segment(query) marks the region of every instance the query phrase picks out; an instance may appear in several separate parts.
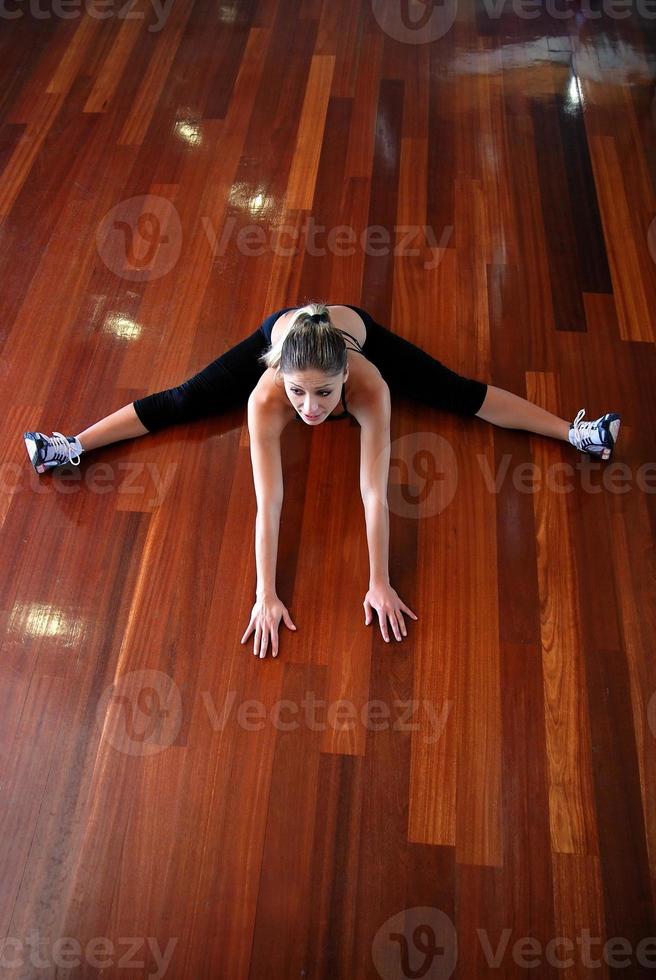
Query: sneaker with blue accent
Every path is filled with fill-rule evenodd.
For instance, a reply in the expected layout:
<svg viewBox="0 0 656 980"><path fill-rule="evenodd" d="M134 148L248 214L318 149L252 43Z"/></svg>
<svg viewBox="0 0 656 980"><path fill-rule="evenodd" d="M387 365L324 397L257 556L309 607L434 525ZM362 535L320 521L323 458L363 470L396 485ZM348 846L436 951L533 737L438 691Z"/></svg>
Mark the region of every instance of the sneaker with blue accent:
<svg viewBox="0 0 656 980"><path fill-rule="evenodd" d="M23 436L29 458L37 473L41 474L48 470L66 463L79 465L82 448L77 437L63 435L57 431L50 436L40 432L25 432Z"/></svg>
<svg viewBox="0 0 656 980"><path fill-rule="evenodd" d="M621 420L619 415L615 413L608 413L593 421L582 421L585 414L585 409L581 409L570 426L569 435L569 441L574 447L587 454L606 460L610 457L616 443Z"/></svg>

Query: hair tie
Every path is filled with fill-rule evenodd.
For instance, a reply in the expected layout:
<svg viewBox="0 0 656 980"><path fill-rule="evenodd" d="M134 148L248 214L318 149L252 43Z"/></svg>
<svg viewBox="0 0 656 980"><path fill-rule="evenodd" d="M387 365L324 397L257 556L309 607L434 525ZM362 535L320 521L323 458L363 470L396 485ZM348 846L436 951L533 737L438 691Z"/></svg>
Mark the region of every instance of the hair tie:
<svg viewBox="0 0 656 980"><path fill-rule="evenodd" d="M323 318L322 314L318 313L317 313L310 315L310 319L313 323L318 324L322 323Z"/></svg>

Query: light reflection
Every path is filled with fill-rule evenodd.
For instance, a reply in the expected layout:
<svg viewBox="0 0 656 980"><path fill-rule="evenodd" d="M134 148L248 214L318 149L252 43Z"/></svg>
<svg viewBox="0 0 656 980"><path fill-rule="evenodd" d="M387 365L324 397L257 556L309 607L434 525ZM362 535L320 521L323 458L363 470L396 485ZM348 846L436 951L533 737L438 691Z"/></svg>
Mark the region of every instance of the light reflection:
<svg viewBox="0 0 656 980"><path fill-rule="evenodd" d="M593 80L638 82L652 80L652 69L644 54L626 39L610 38L602 33L588 41L576 36L572 37L572 68L577 76ZM492 59L488 50L461 48L443 64L449 74L460 75L481 74L495 77L512 68L550 69L554 63L554 53L548 49L549 35L541 35L521 42L499 38L499 48ZM545 77L545 84L553 80L548 73Z"/></svg>
<svg viewBox="0 0 656 980"><path fill-rule="evenodd" d="M581 105L581 100L579 86L577 76L573 75L570 80L567 90L567 94L565 102L565 109L577 111Z"/></svg>
<svg viewBox="0 0 656 980"><path fill-rule="evenodd" d="M44 603L30 603L28 606L18 603L13 608L10 616L9 631L34 638L66 636L69 642L80 636L81 632L81 626L79 621L68 616L63 609L53 605Z"/></svg>
<svg viewBox="0 0 656 980"><path fill-rule="evenodd" d="M219 21L224 24L236 23L238 14L236 5L234 3L229 5L227 4L222 5L219 10Z"/></svg>
<svg viewBox="0 0 656 980"><path fill-rule="evenodd" d="M103 330L113 334L120 339L125 340L134 340L138 339L142 331L142 327L139 323L124 315L117 313L111 313L107 315L103 324Z"/></svg>
<svg viewBox="0 0 656 980"><path fill-rule="evenodd" d="M229 196L229 203L230 207L235 208L247 213L252 217L260 217L271 210L271 201L262 187L253 188L251 185L245 182L235 182L231 188Z"/></svg>
<svg viewBox="0 0 656 980"><path fill-rule="evenodd" d="M175 134L182 140L190 146L195 147L202 145L202 132L200 126L196 123L190 120L181 120L176 122L174 129Z"/></svg>

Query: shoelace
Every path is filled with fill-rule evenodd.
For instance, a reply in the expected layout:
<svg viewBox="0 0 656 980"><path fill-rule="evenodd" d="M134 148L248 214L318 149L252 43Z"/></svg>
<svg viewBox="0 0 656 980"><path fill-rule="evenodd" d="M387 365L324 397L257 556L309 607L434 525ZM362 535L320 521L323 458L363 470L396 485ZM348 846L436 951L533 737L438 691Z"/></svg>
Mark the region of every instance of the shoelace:
<svg viewBox="0 0 656 980"><path fill-rule="evenodd" d="M584 451L588 450L592 446L599 447L603 447L604 443L600 437L599 429L597 420L582 421L586 409L581 409L577 414L572 424L572 437L577 449Z"/></svg>
<svg viewBox="0 0 656 980"><path fill-rule="evenodd" d="M80 456L74 452L71 445L66 437L62 434L54 431L52 436L48 438L49 447L52 451L52 456L48 456L47 461L50 462L54 460L60 463L68 461L74 465L79 465L80 461ZM78 460L73 459L74 454Z"/></svg>

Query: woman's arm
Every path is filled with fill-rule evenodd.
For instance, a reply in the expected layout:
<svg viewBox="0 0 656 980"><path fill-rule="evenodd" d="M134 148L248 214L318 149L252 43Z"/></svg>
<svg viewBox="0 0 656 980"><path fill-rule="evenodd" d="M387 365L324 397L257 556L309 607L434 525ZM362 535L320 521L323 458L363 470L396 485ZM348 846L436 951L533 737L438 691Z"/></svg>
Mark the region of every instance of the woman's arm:
<svg viewBox="0 0 656 980"><path fill-rule="evenodd" d="M364 502L365 520L370 563L369 587L389 584L389 565L388 561L389 549L389 515L387 503L383 503L374 497L368 497Z"/></svg>
<svg viewBox="0 0 656 980"><path fill-rule="evenodd" d="M370 561L370 585L389 583L388 559L389 551L389 516L387 494L390 458L390 431L391 403L389 389L386 384L382 384L368 394L365 404L359 408L356 414L361 430L360 488L364 508Z"/></svg>
<svg viewBox="0 0 656 980"><path fill-rule="evenodd" d="M242 644L254 631L254 654L264 657L270 639L273 656L278 656L278 626L282 616L289 629L296 629L286 608L276 594L276 567L279 529L283 498L283 485L280 440L280 420L266 394L260 391L253 391L248 401L248 420L253 477L257 501L255 541L257 576L256 601L251 613L249 625L242 639Z"/></svg>
<svg viewBox="0 0 656 980"><path fill-rule="evenodd" d="M281 508L276 506L264 507L258 506L255 528L255 544L257 577L256 596L259 599L269 596L276 596L276 566L280 518Z"/></svg>
<svg viewBox="0 0 656 980"><path fill-rule="evenodd" d="M370 563L369 589L364 599L365 625L369 624L373 608L378 614L381 631L385 641L389 641L388 628L388 619L397 640L401 641L401 634L407 635L403 616L404 612L417 619L416 615L405 605L391 585L389 577L389 511L387 499L387 488L391 450L390 437L391 399L388 387L384 382L367 395L365 403L353 412L361 426L360 489L364 507Z"/></svg>
<svg viewBox="0 0 656 980"><path fill-rule="evenodd" d="M281 456L280 433L270 410L267 395L253 392L248 401L248 421L253 478L257 503L255 544L257 573L257 596L275 593L276 566L280 518L283 500L283 482Z"/></svg>

